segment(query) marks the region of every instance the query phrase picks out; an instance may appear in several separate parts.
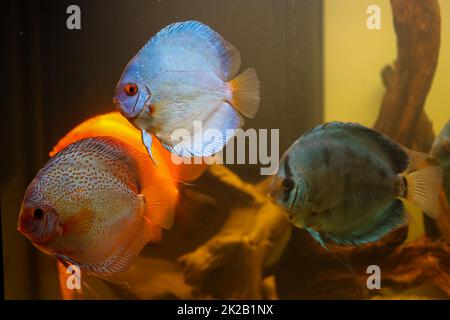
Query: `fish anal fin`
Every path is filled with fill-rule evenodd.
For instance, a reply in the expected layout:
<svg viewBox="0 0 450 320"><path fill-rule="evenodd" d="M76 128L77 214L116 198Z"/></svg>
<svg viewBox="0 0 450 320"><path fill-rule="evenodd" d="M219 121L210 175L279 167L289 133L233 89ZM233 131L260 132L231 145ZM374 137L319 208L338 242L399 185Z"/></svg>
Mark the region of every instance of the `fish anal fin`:
<svg viewBox="0 0 450 320"><path fill-rule="evenodd" d="M119 273L127 271L137 258L143 248L151 239L155 239L154 235L157 234L158 227L140 219L136 219L132 233L131 230L120 242L115 248L110 255L103 260L93 263L77 264L86 272L93 275L101 277L107 277Z"/></svg>
<svg viewBox="0 0 450 320"><path fill-rule="evenodd" d="M203 123L202 130L194 131L194 127L191 130L189 138L182 138L181 141L173 143L174 144L162 143L164 148L180 157L208 157L213 155L222 150L230 139L232 139L235 134L235 130L243 125L243 117L229 104L223 101L219 103L211 114Z"/></svg>
<svg viewBox="0 0 450 320"><path fill-rule="evenodd" d="M348 246L354 246L374 242L391 232L403 226L407 225L409 218L405 210L403 203L398 199L395 200L379 213L375 219L371 222L366 227L345 235L337 235L327 234L327 238L339 245Z"/></svg>
<svg viewBox="0 0 450 320"><path fill-rule="evenodd" d="M112 273L121 272L127 271L130 267L136 260L144 246L150 243L158 243L161 241L162 233L162 228L148 220L143 217L145 221L141 220L137 221L138 226L135 234L130 234L128 241L124 243L124 245L120 247L116 254L115 259L111 261L111 268Z"/></svg>

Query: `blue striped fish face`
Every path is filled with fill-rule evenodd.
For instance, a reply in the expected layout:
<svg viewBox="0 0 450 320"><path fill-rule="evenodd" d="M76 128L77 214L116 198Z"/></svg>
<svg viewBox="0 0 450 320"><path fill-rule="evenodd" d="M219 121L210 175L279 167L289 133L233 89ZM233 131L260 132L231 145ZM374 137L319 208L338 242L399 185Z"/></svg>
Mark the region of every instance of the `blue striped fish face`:
<svg viewBox="0 0 450 320"><path fill-rule="evenodd" d="M133 59L126 68L126 72L123 73L120 80L116 86L115 93L113 100L114 105L123 116L129 119L135 118L141 111L150 106L151 102L150 100L152 96L150 89L147 85L140 71L139 60Z"/></svg>
<svg viewBox="0 0 450 320"><path fill-rule="evenodd" d="M311 211L307 201L309 189L308 182L299 170L295 169L291 162L293 160L288 151L281 159L279 169L277 173L273 178L270 189L270 195L273 200L284 208L288 218L293 224L299 227L303 227L308 219L310 211Z"/></svg>

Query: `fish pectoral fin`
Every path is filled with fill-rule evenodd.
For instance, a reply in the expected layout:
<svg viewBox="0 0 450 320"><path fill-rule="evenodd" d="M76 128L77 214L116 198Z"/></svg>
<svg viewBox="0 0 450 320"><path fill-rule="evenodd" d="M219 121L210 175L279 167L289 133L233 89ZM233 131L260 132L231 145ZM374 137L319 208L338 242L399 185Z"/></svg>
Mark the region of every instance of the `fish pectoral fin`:
<svg viewBox="0 0 450 320"><path fill-rule="evenodd" d="M390 232L408 224L409 219L402 202L398 199L396 199L385 208L378 213L376 218L365 227L357 230L346 235L335 235L327 234L327 237L332 241L339 245L350 246L360 245L377 241Z"/></svg>
<svg viewBox="0 0 450 320"><path fill-rule="evenodd" d="M156 165L156 162L153 156L152 151L152 135L147 132L148 131L142 130L142 141L145 146L150 157L154 164Z"/></svg>
<svg viewBox="0 0 450 320"><path fill-rule="evenodd" d="M331 188L327 186L327 187L320 189L319 193L312 199L311 204L312 211L320 213L321 212L328 211L333 209L337 207L341 204L341 197L339 197L338 191Z"/></svg>
<svg viewBox="0 0 450 320"><path fill-rule="evenodd" d="M326 249L329 250L327 246L326 247L326 242L322 237L321 233L311 228L307 227L305 227L305 230L317 241Z"/></svg>

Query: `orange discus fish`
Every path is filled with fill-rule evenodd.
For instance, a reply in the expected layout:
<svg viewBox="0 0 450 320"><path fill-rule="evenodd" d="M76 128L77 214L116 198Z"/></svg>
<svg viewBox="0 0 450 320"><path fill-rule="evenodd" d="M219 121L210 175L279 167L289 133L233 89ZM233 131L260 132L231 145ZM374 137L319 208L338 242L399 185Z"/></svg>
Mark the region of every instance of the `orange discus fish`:
<svg viewBox="0 0 450 320"><path fill-rule="evenodd" d="M95 137L82 139L69 145L54 156L37 175L26 190L18 222L18 230L33 242L35 246L61 260L77 264L81 269L96 275L108 275L127 270L146 244L160 241L162 228L168 228L172 226L178 191L172 181L160 173L147 155L113 137Z"/></svg>

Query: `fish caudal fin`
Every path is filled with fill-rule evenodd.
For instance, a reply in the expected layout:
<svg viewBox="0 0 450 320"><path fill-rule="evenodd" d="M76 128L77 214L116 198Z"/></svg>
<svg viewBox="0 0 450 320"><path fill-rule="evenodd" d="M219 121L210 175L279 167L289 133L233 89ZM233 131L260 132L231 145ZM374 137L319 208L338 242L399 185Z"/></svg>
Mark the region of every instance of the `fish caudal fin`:
<svg viewBox="0 0 450 320"><path fill-rule="evenodd" d="M231 103L235 109L239 111L243 115L248 118L254 118L259 108L260 96L260 86L255 69L247 69L242 73L235 78L230 81L230 83L232 90L232 99Z"/></svg>
<svg viewBox="0 0 450 320"><path fill-rule="evenodd" d="M407 187L406 199L410 201L422 210L428 215L433 218L437 218L439 210L438 209L438 199L441 189L443 172L440 167L432 165L410 173L406 175Z"/></svg>

